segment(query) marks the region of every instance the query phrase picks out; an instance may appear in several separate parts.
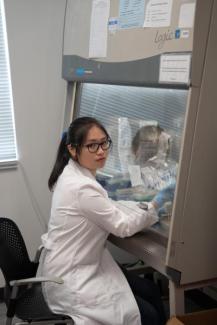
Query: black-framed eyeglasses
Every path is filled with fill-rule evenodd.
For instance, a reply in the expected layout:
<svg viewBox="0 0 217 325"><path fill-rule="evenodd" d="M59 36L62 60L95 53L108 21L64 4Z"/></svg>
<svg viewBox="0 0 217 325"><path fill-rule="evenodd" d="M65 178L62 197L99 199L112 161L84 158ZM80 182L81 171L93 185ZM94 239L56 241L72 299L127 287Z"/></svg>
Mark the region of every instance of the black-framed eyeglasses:
<svg viewBox="0 0 217 325"><path fill-rule="evenodd" d="M109 138L99 143L96 142L84 145L82 146L85 147L86 147L90 153L96 153L99 149L100 146L103 151L104 151L108 150L111 146L112 144L112 140Z"/></svg>

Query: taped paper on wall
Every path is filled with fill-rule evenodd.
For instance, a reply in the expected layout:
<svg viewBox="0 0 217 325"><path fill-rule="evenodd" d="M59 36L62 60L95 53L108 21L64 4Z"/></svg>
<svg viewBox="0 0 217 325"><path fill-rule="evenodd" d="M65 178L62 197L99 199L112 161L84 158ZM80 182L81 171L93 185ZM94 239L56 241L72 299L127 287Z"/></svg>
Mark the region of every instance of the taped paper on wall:
<svg viewBox="0 0 217 325"><path fill-rule="evenodd" d="M179 17L179 25L178 23L179 28L192 28L194 23L195 7L195 3L186 3L188 4L183 4L181 7Z"/></svg>
<svg viewBox="0 0 217 325"><path fill-rule="evenodd" d="M143 25L144 20L144 16L145 0L130 0L132 1L126 0L120 0L119 10L120 28L121 29L135 28L142 27Z"/></svg>
<svg viewBox="0 0 217 325"><path fill-rule="evenodd" d="M145 13L145 19L143 27L165 27L170 26L171 19L172 1L173 0L150 0L147 5Z"/></svg>
<svg viewBox="0 0 217 325"><path fill-rule="evenodd" d="M89 52L89 58L95 58L106 57L107 53L107 33L108 21L110 9L110 0L93 0L92 6L91 19L90 31Z"/></svg>
<svg viewBox="0 0 217 325"><path fill-rule="evenodd" d="M161 55L160 64L159 82L181 83L185 83L188 84L189 80L190 71L191 55L189 54L179 54L181 55L175 54L164 54L166 55Z"/></svg>

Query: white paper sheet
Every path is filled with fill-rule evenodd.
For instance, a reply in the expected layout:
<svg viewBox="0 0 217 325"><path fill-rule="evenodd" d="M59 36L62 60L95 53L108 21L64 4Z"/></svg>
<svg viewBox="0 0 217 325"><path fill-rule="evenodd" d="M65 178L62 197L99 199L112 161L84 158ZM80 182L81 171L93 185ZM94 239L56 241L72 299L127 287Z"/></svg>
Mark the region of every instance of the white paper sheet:
<svg viewBox="0 0 217 325"><path fill-rule="evenodd" d="M142 27L143 25L144 20L144 16L145 0L120 0L119 9L120 30L121 29L126 29L131 28Z"/></svg>
<svg viewBox="0 0 217 325"><path fill-rule="evenodd" d="M133 186L143 185L143 182L141 176L141 170L139 165L129 165L128 168L129 173L132 186L135 187Z"/></svg>
<svg viewBox="0 0 217 325"><path fill-rule="evenodd" d="M166 55L161 55L160 64L160 68L159 81L162 82L183 83L188 83L189 81L190 68L191 56L190 54L183 54L178 55L174 54L167 54L169 55L164 54Z"/></svg>
<svg viewBox="0 0 217 325"><path fill-rule="evenodd" d="M178 23L179 28L192 28L194 23L195 7L195 3L188 3L186 4L182 4L180 9L179 20L179 25Z"/></svg>
<svg viewBox="0 0 217 325"><path fill-rule="evenodd" d="M89 57L91 58L95 58L106 57L107 53L107 39L108 21L110 9L110 0L93 0L92 6L91 19L90 31L89 52Z"/></svg>
<svg viewBox="0 0 217 325"><path fill-rule="evenodd" d="M145 27L165 27L170 26L171 18L172 5L173 1L171 0L150 0L147 5L145 12L144 28Z"/></svg>

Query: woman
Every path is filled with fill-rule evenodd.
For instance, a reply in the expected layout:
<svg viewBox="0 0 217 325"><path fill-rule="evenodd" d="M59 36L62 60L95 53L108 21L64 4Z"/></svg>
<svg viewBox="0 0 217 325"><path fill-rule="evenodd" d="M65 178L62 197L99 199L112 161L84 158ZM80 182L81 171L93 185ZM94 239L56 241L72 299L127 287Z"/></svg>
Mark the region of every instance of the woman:
<svg viewBox="0 0 217 325"><path fill-rule="evenodd" d="M136 134L132 141L132 151L134 155L135 159L135 163L139 163L140 167L145 167L145 171L142 176L146 187L160 190L153 199L151 203L158 210L158 214L160 217L168 213L165 208L164 204L168 203L172 204L174 198L174 194L176 185L177 162L168 158L170 147L171 138L169 134L164 131L159 125L146 125L139 129Z"/></svg>
<svg viewBox="0 0 217 325"><path fill-rule="evenodd" d="M137 304L126 278L119 267L113 259L106 247L106 241L109 233L122 237L130 236L142 229L155 223L158 219L153 207L148 212L139 208L135 202L112 202L108 197L107 193L95 179L96 171L104 166L111 144L111 140L105 128L95 119L88 117L83 117L73 121L68 130L67 134L63 136L59 148L56 161L48 182L50 188L53 192L51 215L47 233L42 236L42 241L45 247L43 259L41 263L43 276L55 275L64 279L64 285L56 285L48 282L44 287L44 293L47 301L53 312L69 314L77 325L141 325L141 317L145 317L147 322L142 324L162 324L161 317L161 307L157 310L161 302L156 293L156 308L150 303L146 302L142 303L140 297ZM130 285L134 282L130 280Z"/></svg>

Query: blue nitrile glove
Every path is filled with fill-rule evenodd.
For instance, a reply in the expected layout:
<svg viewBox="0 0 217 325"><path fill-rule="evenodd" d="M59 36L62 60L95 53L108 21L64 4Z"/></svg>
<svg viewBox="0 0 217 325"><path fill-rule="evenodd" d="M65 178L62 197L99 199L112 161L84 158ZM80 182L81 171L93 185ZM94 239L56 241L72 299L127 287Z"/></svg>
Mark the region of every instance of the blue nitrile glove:
<svg viewBox="0 0 217 325"><path fill-rule="evenodd" d="M175 189L176 183L175 181L171 183L163 189L159 191L153 199L152 201L157 208L158 209L160 209L166 202L171 201L169 202L173 201Z"/></svg>

